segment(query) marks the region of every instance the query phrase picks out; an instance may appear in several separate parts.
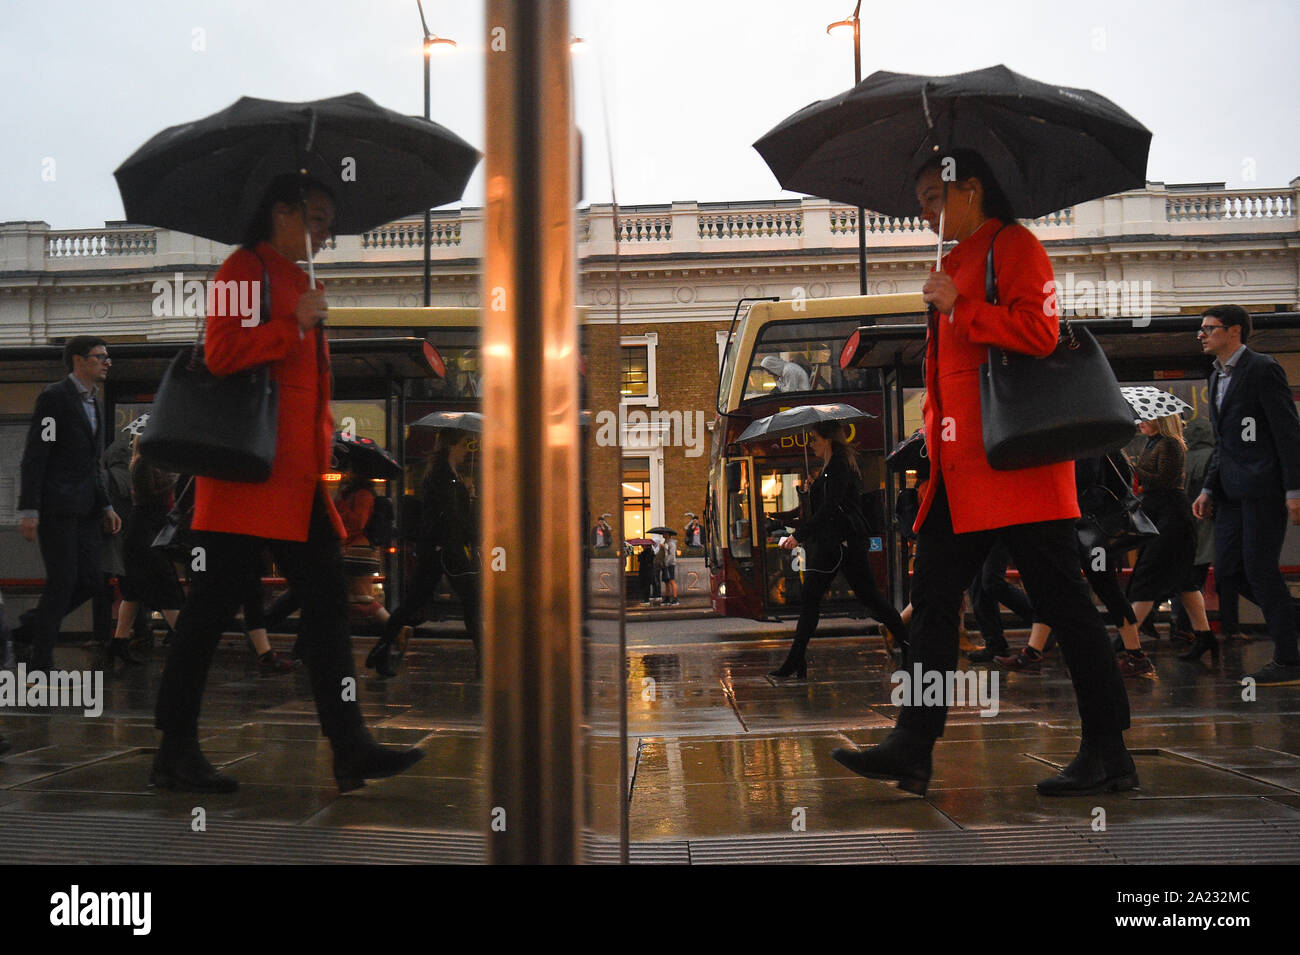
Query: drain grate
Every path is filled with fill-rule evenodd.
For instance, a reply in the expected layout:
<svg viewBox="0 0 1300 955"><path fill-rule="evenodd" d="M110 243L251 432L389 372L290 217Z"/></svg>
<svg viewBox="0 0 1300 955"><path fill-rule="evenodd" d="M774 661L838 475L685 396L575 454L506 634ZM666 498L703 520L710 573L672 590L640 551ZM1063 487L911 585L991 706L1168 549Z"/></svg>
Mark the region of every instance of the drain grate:
<svg viewBox="0 0 1300 955"><path fill-rule="evenodd" d="M1056 826L926 832L807 834L707 838L632 843L630 857L632 864L1121 864L1144 865L1197 864L1300 864L1300 823L1300 819L1114 825L1106 832ZM480 834L369 829L346 829L209 819L207 832L195 833L177 822L120 815L0 811L0 858L11 864L325 864L473 864L485 861L485 840ZM587 834L582 856L585 862L611 865L618 861L617 842Z"/></svg>

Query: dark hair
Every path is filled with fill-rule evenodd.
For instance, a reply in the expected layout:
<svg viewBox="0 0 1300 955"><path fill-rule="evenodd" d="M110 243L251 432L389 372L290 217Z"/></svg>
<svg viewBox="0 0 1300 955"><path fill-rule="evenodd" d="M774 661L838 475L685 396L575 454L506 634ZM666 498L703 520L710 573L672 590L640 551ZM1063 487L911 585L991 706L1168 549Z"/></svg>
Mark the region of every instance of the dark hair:
<svg viewBox="0 0 1300 955"><path fill-rule="evenodd" d="M1202 317L1213 317L1218 319L1226 326L1240 326L1240 337L1242 344L1247 342L1253 328L1250 314L1241 306L1233 304L1227 304L1210 308L1202 313Z"/></svg>
<svg viewBox="0 0 1300 955"><path fill-rule="evenodd" d="M931 170L938 170L943 174L950 159L957 182L972 178L978 179L983 189L982 210L986 216L999 219L1006 224L1015 224L1016 213L1011 203L990 168L981 156L973 151L964 149L954 149L945 154L932 156L918 169L914 178L918 179L924 173Z"/></svg>
<svg viewBox="0 0 1300 955"><path fill-rule="evenodd" d="M294 206L304 201L313 193L323 194L333 202L335 197L330 189L319 180L297 173L278 175L267 188L246 230L242 244L246 248L252 249L260 242L270 239L273 231L272 216L275 205L281 203Z"/></svg>
<svg viewBox="0 0 1300 955"><path fill-rule="evenodd" d="M832 456L837 453L844 453L853 472L860 480L863 476L862 464L857 451L848 445L844 429L840 421L820 421L812 426L812 431L830 442L832 446Z"/></svg>
<svg viewBox="0 0 1300 955"><path fill-rule="evenodd" d="M74 356L87 357L92 349L98 346L107 346L107 342L102 338L94 336L81 335L72 337L65 343L63 351L63 360L66 368L70 373L74 368Z"/></svg>

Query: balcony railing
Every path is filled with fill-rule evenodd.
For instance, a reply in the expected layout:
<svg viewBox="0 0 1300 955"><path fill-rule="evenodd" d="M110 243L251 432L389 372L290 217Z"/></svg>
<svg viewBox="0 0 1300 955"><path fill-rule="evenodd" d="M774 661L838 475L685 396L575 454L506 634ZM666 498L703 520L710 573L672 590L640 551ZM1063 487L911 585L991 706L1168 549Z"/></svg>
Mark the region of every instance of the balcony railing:
<svg viewBox="0 0 1300 955"><path fill-rule="evenodd" d="M613 255L616 241L623 255L695 255L754 251L780 253L856 247L859 210L819 199L807 198L746 203L674 203L670 206L622 207L616 222L611 206L599 204L580 210L575 230L581 256ZM1300 233L1300 182L1298 178L1285 188L1231 190L1216 186L1167 186L1160 184L1085 203L1028 221L1027 225L1046 240L1090 242L1130 235L1171 237L1260 233ZM42 223L0 223L0 272L98 268L136 269L155 266L208 267L221 263L230 248L165 230L123 225L81 230L51 230ZM321 261L419 261L424 241L422 218L395 221L359 236L339 236L322 250ZM482 254L482 209L469 207L432 213L431 248L434 260L461 261ZM893 217L867 211L864 225L869 248L918 247L933 243L933 232L917 217Z"/></svg>

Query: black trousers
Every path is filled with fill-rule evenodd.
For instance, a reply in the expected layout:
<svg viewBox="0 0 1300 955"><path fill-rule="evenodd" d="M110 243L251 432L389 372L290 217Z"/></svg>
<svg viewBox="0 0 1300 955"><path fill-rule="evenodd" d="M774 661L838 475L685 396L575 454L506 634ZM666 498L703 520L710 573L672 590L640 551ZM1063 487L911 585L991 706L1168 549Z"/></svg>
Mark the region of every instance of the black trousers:
<svg viewBox="0 0 1300 955"><path fill-rule="evenodd" d="M94 627L96 637L102 641L108 639L107 616L111 609L104 577L102 573L103 521L102 512L84 517L41 514L37 527L38 542L45 567L46 584L32 619L33 645L31 669L44 671L54 668L53 650L64 617L89 599L94 601Z"/></svg>
<svg viewBox="0 0 1300 955"><path fill-rule="evenodd" d="M1029 626L1034 622L1034 608L1024 591L1008 582L1006 576L1010 553L1005 543L998 540L994 544L970 587L970 594L975 617L986 646L995 650L1008 648L999 606L1004 606L1020 617Z"/></svg>
<svg viewBox="0 0 1300 955"><path fill-rule="evenodd" d="M996 541L1005 541L1020 573L1037 618L1053 627L1073 682L1084 735L1110 735L1129 727L1129 703L1101 617L1093 604L1079 564L1078 543L1073 520L1044 521L964 534L954 533L945 487L941 486L918 536L912 593L911 652L908 666L944 673L958 668L958 619L963 591ZM898 726L934 738L942 736L947 714L945 705L904 705L899 712Z"/></svg>
<svg viewBox="0 0 1300 955"><path fill-rule="evenodd" d="M870 567L868 546L864 540L857 538L845 543L829 547L815 546L808 549L809 569L805 570L801 598L802 606L795 633L794 642L796 646L806 645L815 632L819 621L821 600L838 572L842 572L857 597L870 611L872 616L897 635L906 629L898 612L879 590Z"/></svg>
<svg viewBox="0 0 1300 955"><path fill-rule="evenodd" d="M481 627L479 593L480 576L469 564L455 565L454 570L444 566L443 551L433 547L425 547L418 551L415 571L405 596L398 608L392 612L384 630L385 638L391 638L404 626L417 626L426 619L425 608L435 595L444 573L448 576L450 585L462 604L466 628L476 647L480 643Z"/></svg>
<svg viewBox="0 0 1300 955"><path fill-rule="evenodd" d="M364 725L356 696L356 677L346 614L348 597L341 548L325 509L323 497L318 495L313 509L308 540L300 543L213 532L194 532L192 545L205 548L206 570L193 574L189 596L178 620L172 646L163 673L156 710L156 727L166 733L187 737L197 736L200 705L207 674L224 625L229 621L250 589L250 567L262 568L261 551L267 548L303 604L301 632L305 637L303 653L322 730L333 741Z"/></svg>
<svg viewBox="0 0 1300 955"><path fill-rule="evenodd" d="M1215 553L1215 578L1260 607L1274 643L1274 661L1283 664L1300 664L1300 649L1297 644L1296 612L1279 565L1288 520L1284 497L1280 494L1266 498L1216 499L1214 503Z"/></svg>

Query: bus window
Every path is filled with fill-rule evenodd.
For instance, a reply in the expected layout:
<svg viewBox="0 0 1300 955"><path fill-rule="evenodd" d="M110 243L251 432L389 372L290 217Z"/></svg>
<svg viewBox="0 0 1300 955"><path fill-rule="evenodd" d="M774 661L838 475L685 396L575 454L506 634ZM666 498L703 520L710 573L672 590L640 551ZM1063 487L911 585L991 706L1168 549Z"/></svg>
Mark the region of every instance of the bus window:
<svg viewBox="0 0 1300 955"><path fill-rule="evenodd" d="M729 546L732 556L739 558L752 558L752 539L749 470L747 460L728 462L726 475L728 532Z"/></svg>
<svg viewBox="0 0 1300 955"><path fill-rule="evenodd" d="M791 394L875 390L874 377L867 369L841 370L838 359L843 343L858 327L860 320L855 318L835 321L774 323L763 328L755 347L746 379L743 401L778 394Z"/></svg>

